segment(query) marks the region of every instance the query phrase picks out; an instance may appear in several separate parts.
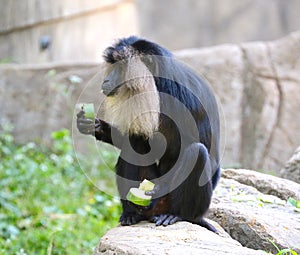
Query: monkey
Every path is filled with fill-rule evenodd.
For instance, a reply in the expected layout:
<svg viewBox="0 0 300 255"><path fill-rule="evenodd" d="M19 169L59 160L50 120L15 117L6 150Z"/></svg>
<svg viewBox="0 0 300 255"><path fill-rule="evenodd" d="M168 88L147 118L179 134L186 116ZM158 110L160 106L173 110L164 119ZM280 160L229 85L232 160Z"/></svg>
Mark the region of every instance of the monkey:
<svg viewBox="0 0 300 255"><path fill-rule="evenodd" d="M220 177L220 158L219 153L220 133L218 109L215 97L207 83L189 67L177 60L171 52L154 42L135 36L131 36L117 40L112 46L105 49L103 54L106 68L106 76L101 86L102 92L105 96L102 109L102 118L96 118L94 122L84 117L84 111L80 111L77 115L77 128L81 133L95 136L97 140L113 145L120 149L120 154L116 166L117 184L122 206L122 213L120 219L121 225L133 225L145 219L159 226L165 226L173 224L179 221L186 221L200 225L216 233L217 229L203 218L210 205L212 195ZM152 196L151 204L145 207L139 206L127 201L126 196L133 183L139 183L145 179L152 180L155 184L154 189L145 193Z"/></svg>

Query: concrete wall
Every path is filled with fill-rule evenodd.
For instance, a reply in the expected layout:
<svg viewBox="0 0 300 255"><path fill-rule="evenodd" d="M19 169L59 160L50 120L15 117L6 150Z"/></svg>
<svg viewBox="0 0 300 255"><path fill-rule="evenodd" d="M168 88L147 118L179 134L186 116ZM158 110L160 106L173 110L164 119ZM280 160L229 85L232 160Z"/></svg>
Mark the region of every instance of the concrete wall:
<svg viewBox="0 0 300 255"><path fill-rule="evenodd" d="M94 61L100 59L102 51L113 39L134 34L138 34L155 41L173 50L194 47L199 47L231 42L235 43L256 40L272 40L287 34L292 31L300 29L300 21L298 13L300 9L300 0L294 0L162 0L72 0L54 1L32 0L0 0L0 61L6 58L18 63L36 63L60 61ZM51 40L51 47L45 50L40 50L39 41L44 36L48 36Z"/></svg>
<svg viewBox="0 0 300 255"><path fill-rule="evenodd" d="M10 61L21 63L37 63L59 61L87 61L100 60L102 51L115 38L137 33L136 9L135 8L134 0L75 0L53 1L29 0L24 1L12 0L13 1L0 0L0 60L6 58ZM49 37L51 46L44 50L40 49L40 41L43 36Z"/></svg>
<svg viewBox="0 0 300 255"><path fill-rule="evenodd" d="M300 29L300 21L299 16L300 4L300 0L184 0L137 0L140 29L142 35L164 45L172 50L193 47L199 47L225 43L234 43L257 40L273 40L287 34L292 31Z"/></svg>

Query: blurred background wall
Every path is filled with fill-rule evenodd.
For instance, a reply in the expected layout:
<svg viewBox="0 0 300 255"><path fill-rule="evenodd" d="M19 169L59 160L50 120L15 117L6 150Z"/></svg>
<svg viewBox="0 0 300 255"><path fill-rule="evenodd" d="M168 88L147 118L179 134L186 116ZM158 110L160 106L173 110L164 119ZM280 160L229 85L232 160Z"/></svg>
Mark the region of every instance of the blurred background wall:
<svg viewBox="0 0 300 255"><path fill-rule="evenodd" d="M299 29L300 25L299 13L300 7L300 0L187 0L183 1L179 0L137 0L138 19L140 23L139 29L142 35L159 42L174 50L185 48L207 46L224 43L234 43L257 40L272 40L280 37L291 31Z"/></svg>
<svg viewBox="0 0 300 255"><path fill-rule="evenodd" d="M172 50L177 50L185 48L208 46L223 43L234 43L257 40L272 40L280 37L300 27L299 13L300 5L300 0L162 0L64 0L60 1L28 0L0 0L0 60L9 62L26 63L35 63L61 61L97 61L101 59L102 50L114 39L132 34L138 34L155 41Z"/></svg>
<svg viewBox="0 0 300 255"><path fill-rule="evenodd" d="M36 0L0 0L0 58L19 63L36 63L58 61L93 61L101 59L102 49L108 45L117 36L124 36L137 33L137 29L136 8L134 0L56 0L52 1Z"/></svg>

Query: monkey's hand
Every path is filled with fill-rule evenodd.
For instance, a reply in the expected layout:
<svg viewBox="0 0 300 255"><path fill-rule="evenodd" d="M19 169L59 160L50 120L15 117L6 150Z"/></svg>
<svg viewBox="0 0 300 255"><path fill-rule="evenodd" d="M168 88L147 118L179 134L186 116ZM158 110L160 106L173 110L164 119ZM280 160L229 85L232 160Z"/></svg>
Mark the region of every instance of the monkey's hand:
<svg viewBox="0 0 300 255"><path fill-rule="evenodd" d="M150 205L146 206L141 206L133 203L129 201L128 200L128 205L130 209L136 213L138 215L142 215L147 211L151 210L153 207L156 201L151 201Z"/></svg>
<svg viewBox="0 0 300 255"><path fill-rule="evenodd" d="M154 188L150 191L146 191L145 194L151 196L152 196L151 202L150 205L146 206L141 206L133 203L129 201L126 202L128 202L128 206L139 215L143 215L146 212L151 210L155 207L159 200L158 198L165 196L167 193L166 185L164 185L156 184Z"/></svg>
<svg viewBox="0 0 300 255"><path fill-rule="evenodd" d="M85 113L82 109L77 115L77 127L78 129L82 134L86 134L95 136L95 132L99 132L101 128L101 124L100 120L96 118L95 121L92 120L85 117Z"/></svg>
<svg viewBox="0 0 300 255"><path fill-rule="evenodd" d="M155 184L154 188L150 191L146 191L145 194L154 197L152 198L157 198L162 197L168 194L169 193L168 189L168 185L166 184Z"/></svg>

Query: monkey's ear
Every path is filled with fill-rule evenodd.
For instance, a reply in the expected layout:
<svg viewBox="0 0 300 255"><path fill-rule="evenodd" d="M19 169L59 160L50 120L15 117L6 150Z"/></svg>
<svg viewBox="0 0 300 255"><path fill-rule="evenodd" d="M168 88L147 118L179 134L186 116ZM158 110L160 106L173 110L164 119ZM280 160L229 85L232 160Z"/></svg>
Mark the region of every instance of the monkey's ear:
<svg viewBox="0 0 300 255"><path fill-rule="evenodd" d="M119 61L121 61L129 57L129 50L124 46L122 47L120 47L117 49L113 47L108 47L104 52L103 56L106 62L113 64Z"/></svg>
<svg viewBox="0 0 300 255"><path fill-rule="evenodd" d="M119 61L123 60L125 56L124 56L125 54L124 53L125 49L121 51L118 51L116 50L112 52L113 59L117 62L118 61Z"/></svg>
<svg viewBox="0 0 300 255"><path fill-rule="evenodd" d="M115 50L115 48L113 47L108 47L108 49L107 47L103 53L103 57L104 59L107 63L114 64L116 62L114 58L113 53Z"/></svg>
<svg viewBox="0 0 300 255"><path fill-rule="evenodd" d="M119 61L128 59L129 58L134 55L138 55L138 51L131 45L140 40L141 39L135 36L131 36L127 38L120 39L113 44L113 45L105 49L104 54L103 52L103 57L105 61L111 64L113 64Z"/></svg>
<svg viewBox="0 0 300 255"><path fill-rule="evenodd" d="M117 62L126 60L130 58L135 55L137 54L131 46L119 46L118 48L110 47L105 50L103 56L106 62L113 64Z"/></svg>

